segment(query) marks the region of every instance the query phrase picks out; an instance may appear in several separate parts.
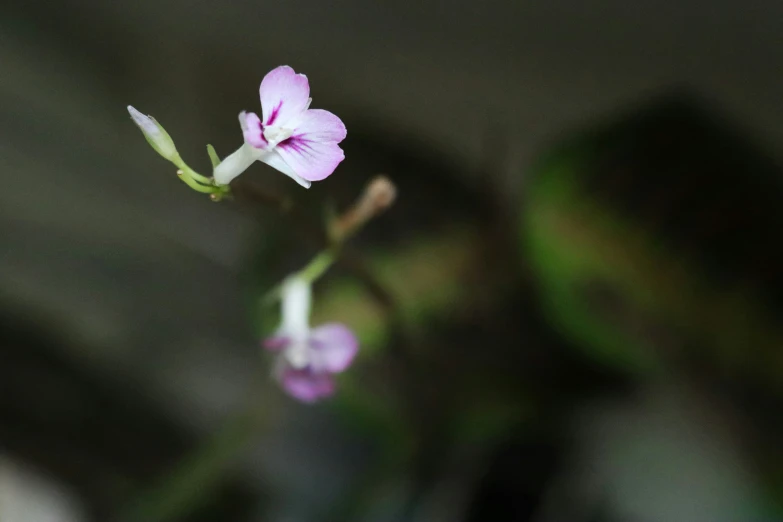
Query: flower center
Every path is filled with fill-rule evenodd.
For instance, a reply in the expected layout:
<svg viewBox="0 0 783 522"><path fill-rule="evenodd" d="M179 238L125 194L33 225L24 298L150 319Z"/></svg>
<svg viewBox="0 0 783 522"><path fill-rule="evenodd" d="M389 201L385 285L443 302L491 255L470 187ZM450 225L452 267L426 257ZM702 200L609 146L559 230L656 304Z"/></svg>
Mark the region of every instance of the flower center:
<svg viewBox="0 0 783 522"><path fill-rule="evenodd" d="M263 136L269 144L271 148L272 147L289 138L293 135L293 130L279 127L269 126L271 127L265 127L263 131Z"/></svg>
<svg viewBox="0 0 783 522"><path fill-rule="evenodd" d="M308 345L306 341L299 341L291 344L285 351L285 357L293 368L298 369L303 369L310 365L311 359Z"/></svg>

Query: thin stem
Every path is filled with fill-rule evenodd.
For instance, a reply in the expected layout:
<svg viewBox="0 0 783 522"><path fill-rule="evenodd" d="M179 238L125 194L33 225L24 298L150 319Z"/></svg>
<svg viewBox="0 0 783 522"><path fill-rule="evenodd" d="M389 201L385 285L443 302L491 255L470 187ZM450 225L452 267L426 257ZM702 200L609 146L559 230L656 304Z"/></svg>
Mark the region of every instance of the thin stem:
<svg viewBox="0 0 783 522"><path fill-rule="evenodd" d="M179 520L197 508L221 482L238 456L250 446L268 423L264 409L260 406L256 393L252 393L247 406L234 414L199 448L179 463L166 475L122 511L119 520L123 522L162 522L170 520Z"/></svg>
<svg viewBox="0 0 783 522"><path fill-rule="evenodd" d="M187 165L183 163L184 167L183 170L189 174L195 180L203 184L208 184L206 185L214 186L213 179L199 174Z"/></svg>
<svg viewBox="0 0 783 522"><path fill-rule="evenodd" d="M318 279L333 265L336 260L338 251L337 246L323 251L316 256L306 267L299 271L298 276L310 283L314 282Z"/></svg>
<svg viewBox="0 0 783 522"><path fill-rule="evenodd" d="M189 174L180 170L178 173L178 177L186 184L191 188L196 191L202 193L209 194L213 194L218 192L221 190L219 188L212 185L203 185L194 180Z"/></svg>
<svg viewBox="0 0 783 522"><path fill-rule="evenodd" d="M313 283L318 279L335 263L339 251L337 247L332 247L321 252L308 263L304 268L297 272L294 276L303 279L309 283ZM274 287L263 296L261 301L265 306L270 306L280 299L282 294L282 282Z"/></svg>
<svg viewBox="0 0 783 522"><path fill-rule="evenodd" d="M187 174L194 180L207 185L214 186L211 178L201 175L194 170L185 163L186 162L178 155L172 160L176 166L186 174Z"/></svg>
<svg viewBox="0 0 783 522"><path fill-rule="evenodd" d="M352 216L350 220L345 217L334 219L328 224L326 236L331 238L331 243L325 239L323 230L311 222L291 200L269 192L251 183L239 180L233 184L233 193L249 196L255 201L272 208L283 214L288 214L296 220L310 237L320 242L327 242L328 246L312 259L297 275L312 283L318 279L338 260L345 263L346 268L368 289L372 297L378 301L380 305L394 315L396 304L389 292L385 291L382 284L373 277L371 271L364 265L357 254L344 256L343 245L362 228L369 218L390 205L395 197L395 190L391 182L382 177L376 177L368 185L356 204L345 213ZM282 284L278 284L266 293L261 300L262 306L270 306L280 299ZM354 219L357 206L370 207L369 212L363 212L364 219ZM344 225L350 221L350 226Z"/></svg>

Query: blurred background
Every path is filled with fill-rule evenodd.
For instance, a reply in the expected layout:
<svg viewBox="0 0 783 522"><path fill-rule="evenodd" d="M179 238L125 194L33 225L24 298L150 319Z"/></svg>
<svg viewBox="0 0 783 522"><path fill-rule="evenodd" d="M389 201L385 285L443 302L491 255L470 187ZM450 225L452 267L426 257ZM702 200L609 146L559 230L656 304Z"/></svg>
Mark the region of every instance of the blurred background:
<svg viewBox="0 0 783 522"><path fill-rule="evenodd" d="M310 521L618 522L783 520L783 269L780 149L783 139L783 4L772 0L718 1L485 2L229 1L44 2L6 2L0 8L0 232L0 518L1 522ZM258 163L241 177L248 195L257 186L295 201L309 223L320 227L325 206L346 209L375 174L385 173L400 189L397 204L354 237L341 262L317 286L313 322L342 321L357 331L363 345L353 369L340 377L337 397L312 407L287 398L269 378L271 362L258 343L278 319L257 302L282 277L306 264L321 246L278 212L248 197L215 204L184 186L145 142L124 108L130 103L163 123L190 166L208 173L207 142L224 157L240 144L239 110L259 111L258 84L266 72L283 63L309 76L314 106L336 112L347 125L346 158L334 175L307 191Z"/></svg>

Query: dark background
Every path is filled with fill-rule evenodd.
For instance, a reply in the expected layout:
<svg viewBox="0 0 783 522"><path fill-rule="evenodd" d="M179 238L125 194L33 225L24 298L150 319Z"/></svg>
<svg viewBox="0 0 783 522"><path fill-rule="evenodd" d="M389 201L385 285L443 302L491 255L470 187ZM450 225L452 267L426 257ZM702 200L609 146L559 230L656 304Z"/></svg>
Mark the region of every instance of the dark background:
<svg viewBox="0 0 783 522"><path fill-rule="evenodd" d="M675 356L655 371L631 372L580 348L580 335L567 335L541 303L547 299L523 247L531 180L546 170L535 163L549 149L675 88L687 87L712 110L731 116L728 125L774 163L783 141L783 4L770 0L699 2L545 2L345 1L5 2L0 9L0 318L0 448L0 520L9 521L56 520L112 520L140 505L173 505L171 520L328 520L745 521L774 519L781 494L779 373L727 375L711 370L716 351L701 346L685 363ZM179 183L172 168L149 148L125 111L129 103L161 121L190 165L208 173L207 142L225 156L240 145L239 110L259 110L257 87L264 73L284 63L309 76L314 106L336 112L347 125L346 160L333 176L306 192L262 164L253 166L242 178L298 200L316 224L325 200L345 209L374 174L385 173L399 185L399 204L364 230L352 246L395 299L383 306L352 286L356 271L344 263L323 283L317 321L340 319L361 332L365 347L339 399L317 407L297 405L268 383L269 359L259 355L257 295L287 273L304 265L316 252L280 215L249 204L213 203ZM251 400L264 425L230 438L203 476L190 469L181 501L152 493L174 464L222 429ZM756 172L739 170L719 181L729 194ZM622 195L602 204L619 208L617 220L638 225ZM760 305L727 312L779 318L776 306ZM735 343L740 362L761 357L740 334ZM650 244L668 244L669 229L650 229ZM627 176L657 187L654 168ZM696 202L712 185L707 175L691 190ZM38 483L42 476L61 489L59 494ZM703 277L699 263L690 266L689 277ZM753 201L744 199L739 214L753 210ZM774 196L763 203L775 215Z"/></svg>

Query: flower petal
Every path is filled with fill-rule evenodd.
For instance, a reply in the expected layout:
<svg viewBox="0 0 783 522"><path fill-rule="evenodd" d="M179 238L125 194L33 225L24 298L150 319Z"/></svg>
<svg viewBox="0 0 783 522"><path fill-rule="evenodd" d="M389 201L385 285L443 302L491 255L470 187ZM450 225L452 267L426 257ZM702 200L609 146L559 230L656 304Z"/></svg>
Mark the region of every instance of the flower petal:
<svg viewBox="0 0 783 522"><path fill-rule="evenodd" d="M264 126L272 125L282 127L289 121L298 116L306 109L310 102L309 97L310 92L308 79L304 74L297 74L290 66L280 66L268 73L264 78L260 86L260 96Z"/></svg>
<svg viewBox="0 0 783 522"><path fill-rule="evenodd" d="M339 117L327 111L318 109L312 109L303 113L296 123L296 127L292 136L279 144L276 148L280 155L296 174L305 179L311 181L321 180L331 175L337 166L345 158L342 150L337 144L346 137L346 129Z"/></svg>
<svg viewBox="0 0 783 522"><path fill-rule="evenodd" d="M352 331L345 325L338 323L328 323L311 330L310 342L318 369L334 373L342 372L350 366L358 350L358 340Z"/></svg>
<svg viewBox="0 0 783 522"><path fill-rule="evenodd" d="M341 148L335 143L322 143L291 139L279 145L277 149L280 156L296 175L308 181L321 181L333 173L337 166L344 158L344 154Z"/></svg>
<svg viewBox="0 0 783 522"><path fill-rule="evenodd" d="M254 161L256 161L263 152L245 143L235 152L223 159L224 160L213 169L213 176L217 185L227 185L236 177L243 173Z"/></svg>
<svg viewBox="0 0 783 522"><path fill-rule="evenodd" d="M263 340L262 343L263 348L269 351L276 352L282 351L292 342L289 336L275 334Z"/></svg>
<svg viewBox="0 0 783 522"><path fill-rule="evenodd" d="M333 142L338 143L345 139L347 132L345 125L339 117L328 111L321 109L309 109L300 115L296 121L293 136L297 136L306 135L309 140L321 142Z"/></svg>
<svg viewBox="0 0 783 522"><path fill-rule="evenodd" d="M315 373L310 370L297 370L292 368L288 368L282 371L281 383L286 392L293 397L305 403L312 403L334 394L335 388L334 383L330 375L325 373Z"/></svg>
<svg viewBox="0 0 783 522"><path fill-rule="evenodd" d="M255 148L263 149L267 147L267 142L263 134L263 130L260 119L254 112L240 112L239 119L243 133L244 141Z"/></svg>
<svg viewBox="0 0 783 522"><path fill-rule="evenodd" d="M310 188L311 182L297 175L289 165L287 164L276 150L271 150L258 159L291 178L305 188Z"/></svg>

